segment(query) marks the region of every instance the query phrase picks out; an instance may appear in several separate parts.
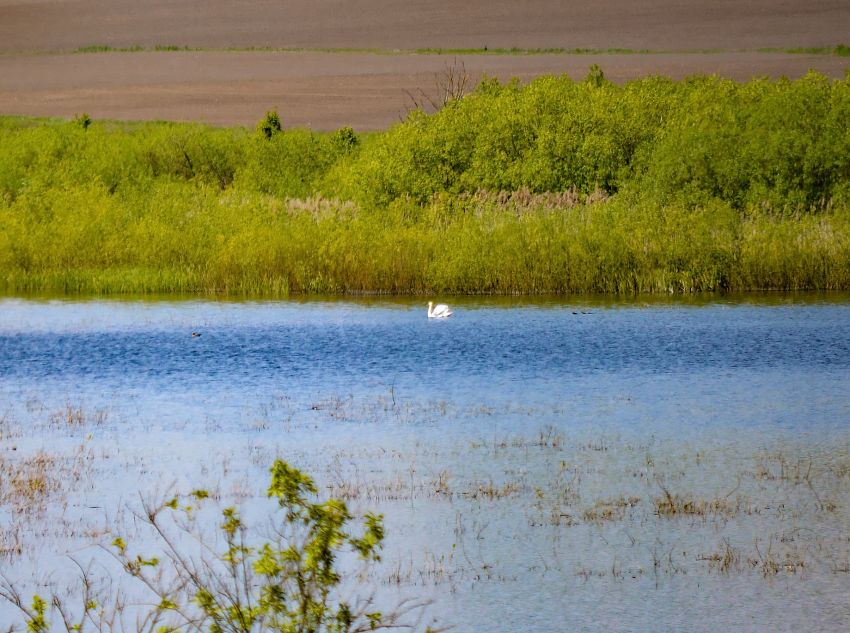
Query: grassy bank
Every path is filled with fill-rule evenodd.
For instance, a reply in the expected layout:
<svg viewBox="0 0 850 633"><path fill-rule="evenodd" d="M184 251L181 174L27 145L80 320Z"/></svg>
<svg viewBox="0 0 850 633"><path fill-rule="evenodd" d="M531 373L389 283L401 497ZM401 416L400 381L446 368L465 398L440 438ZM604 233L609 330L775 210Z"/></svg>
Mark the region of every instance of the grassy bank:
<svg viewBox="0 0 850 633"><path fill-rule="evenodd" d="M405 122L385 132L362 137L349 129L322 135L305 130L219 129L187 124L42 121L13 118L0 119L0 284L6 291L121 292L194 292L284 295L291 292L484 293L678 292L761 289L849 289L850 273L850 79L831 81L815 73L796 81L757 80L742 84L715 78L695 78L679 82L653 77L616 87L592 70L585 81L546 77L523 86L487 80L463 98L449 90L438 113L412 112Z"/></svg>

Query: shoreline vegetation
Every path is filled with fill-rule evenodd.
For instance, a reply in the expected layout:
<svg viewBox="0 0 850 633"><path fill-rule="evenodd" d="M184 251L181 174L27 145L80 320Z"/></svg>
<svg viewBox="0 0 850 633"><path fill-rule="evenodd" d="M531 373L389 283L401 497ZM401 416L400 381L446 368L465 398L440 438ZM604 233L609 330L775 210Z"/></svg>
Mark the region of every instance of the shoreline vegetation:
<svg viewBox="0 0 850 633"><path fill-rule="evenodd" d="M712 76L677 81L655 76L616 86L594 65L585 80L544 76L525 85L486 79L470 90L462 66L453 65L437 81L438 96L411 95L412 108L405 120L383 133L359 134L347 127L330 134L284 128L273 112L253 130L188 124L93 121L84 114L71 121L0 117L0 290L7 292L116 293L190 293L283 296L293 293L350 294L522 294L735 292L753 290L850 290L850 76L834 81L814 72L798 80L756 79L742 84Z"/></svg>

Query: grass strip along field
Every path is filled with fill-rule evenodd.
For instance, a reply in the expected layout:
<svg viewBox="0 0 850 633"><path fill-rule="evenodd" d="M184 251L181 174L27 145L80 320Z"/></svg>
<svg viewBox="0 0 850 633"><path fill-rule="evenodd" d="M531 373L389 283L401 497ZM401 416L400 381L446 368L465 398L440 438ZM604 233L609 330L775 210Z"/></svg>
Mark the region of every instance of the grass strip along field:
<svg viewBox="0 0 850 633"><path fill-rule="evenodd" d="M0 287L10 292L41 291L75 293L199 292L280 296L293 293L583 293L685 292L760 289L850 289L850 77L836 82L814 72L798 80L734 82L714 77L697 77L678 82L656 76L615 86L594 67L584 81L545 76L526 85L486 80L464 97L448 89L435 114L412 111L404 122L384 132L360 136L348 127L331 134L284 128L271 115L254 130L185 124L93 122L83 115L72 121L0 118Z"/></svg>
<svg viewBox="0 0 850 633"><path fill-rule="evenodd" d="M159 44L149 47L138 45L123 47L115 47L103 44L95 44L76 48L71 52L75 54L156 52L211 52L216 51L241 52L315 52L345 54L354 53L365 53L379 55L457 55L461 56L480 55L505 55L528 56L553 55L645 55L672 53L681 55L694 54L705 54L730 52L726 49L679 49L673 50L617 48L575 48L553 47L548 48L496 47L478 47L396 49L372 47L359 48L355 47L275 47L268 46L246 47L205 48L173 44ZM753 52L766 53L784 53L806 55L819 55L845 57L850 56L850 46L842 44L827 47L759 48ZM747 52L747 50L734 49L738 52ZM40 54L53 54L46 50Z"/></svg>

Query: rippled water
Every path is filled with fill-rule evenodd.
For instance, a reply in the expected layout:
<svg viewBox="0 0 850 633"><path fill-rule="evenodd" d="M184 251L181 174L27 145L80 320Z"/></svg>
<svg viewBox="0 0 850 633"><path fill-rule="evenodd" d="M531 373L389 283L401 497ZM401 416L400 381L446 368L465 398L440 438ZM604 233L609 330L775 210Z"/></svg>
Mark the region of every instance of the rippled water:
<svg viewBox="0 0 850 633"><path fill-rule="evenodd" d="M556 406L571 402L578 420L645 432L667 420L687 431L703 424L758 424L796 428L841 423L838 413L846 413L847 370L850 365L850 314L846 303L714 304L698 307L668 305L615 307L550 305L511 308L472 303L461 306L453 319L429 322L419 304L379 303L205 303L32 302L7 299L0 304L0 390L7 401L32 388L70 397L126 396L159 402L160 410L147 412L160 420L201 412L216 415L216 405L249 406L270 393L284 393L300 402L333 395L366 395L394 390L396 397L418 400L442 399L470 405L514 403ZM648 408L637 421L621 410L607 420L589 419L602 399L626 396ZM697 415L689 420L668 420L669 407L691 407ZM663 419L650 420L652 409Z"/></svg>
<svg viewBox="0 0 850 633"><path fill-rule="evenodd" d="M407 591L434 599L437 615L464 630L715 630L725 625L737 630L845 630L850 627L848 573L840 571L843 556L850 560L847 499L840 469L850 442L850 305L845 296L720 300L701 303L593 303L461 301L450 320L428 320L420 301L265 302L0 300L0 413L24 428L12 442L18 453L79 442L83 432L56 428L56 412L79 407L98 423L86 430L123 461L73 507L80 508L93 496L117 503L138 487L169 478L215 477L222 468L255 483L267 458L281 453L336 486L353 481L385 490L352 500L364 508L376 505L388 515L388 563L405 582L376 581L381 592ZM802 479L781 492L803 509L793 515L760 511L697 527L657 520L650 501L661 494L658 481L714 497L745 486L751 508L770 476L756 477L760 461L781 468L809 459L838 506L826 513L813 510ZM753 540L765 539L814 526L829 533L828 543L806 540L807 576L795 572L765 579L745 568ZM596 524L583 514L597 502L632 494L642 502L617 522ZM744 560L737 574L714 574L704 560L725 541L735 543ZM559 468L582 482L575 499L561 509L576 525L558 525L548 505L568 485L554 474ZM426 492L443 473L456 488L447 494ZM483 500L482 485L507 490L505 497ZM61 538L32 552L64 551ZM828 545L832 562L811 553Z"/></svg>

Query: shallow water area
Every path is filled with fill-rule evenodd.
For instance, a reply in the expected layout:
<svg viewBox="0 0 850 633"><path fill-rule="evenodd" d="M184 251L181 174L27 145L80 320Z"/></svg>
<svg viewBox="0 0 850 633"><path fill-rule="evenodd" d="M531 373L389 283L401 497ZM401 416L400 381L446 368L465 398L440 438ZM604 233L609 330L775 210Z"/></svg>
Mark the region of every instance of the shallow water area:
<svg viewBox="0 0 850 633"><path fill-rule="evenodd" d="M344 498L352 507L386 514L387 538L383 564L366 579L382 605L404 595L433 600L427 615L465 631L520 630L708 630L844 631L850 622L850 301L845 295L770 296L649 301L464 299L451 302L455 316L429 321L423 301L403 299L283 301L0 299L0 461L8 481L40 457L44 490L22 505L6 485L1 491L3 574L26 583L110 537L140 494L207 486L225 503L242 503L249 517L260 518L270 462L280 456L315 476L324 493Z"/></svg>

